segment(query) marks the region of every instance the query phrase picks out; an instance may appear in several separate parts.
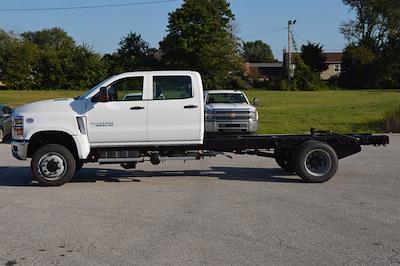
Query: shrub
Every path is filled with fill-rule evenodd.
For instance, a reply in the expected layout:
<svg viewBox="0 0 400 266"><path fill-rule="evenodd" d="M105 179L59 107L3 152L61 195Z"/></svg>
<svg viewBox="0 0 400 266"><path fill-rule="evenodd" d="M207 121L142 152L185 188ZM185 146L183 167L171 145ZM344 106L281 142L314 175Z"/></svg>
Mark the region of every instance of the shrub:
<svg viewBox="0 0 400 266"><path fill-rule="evenodd" d="M400 107L396 109L397 110L387 112L385 115L383 123L383 131L387 133L400 133Z"/></svg>

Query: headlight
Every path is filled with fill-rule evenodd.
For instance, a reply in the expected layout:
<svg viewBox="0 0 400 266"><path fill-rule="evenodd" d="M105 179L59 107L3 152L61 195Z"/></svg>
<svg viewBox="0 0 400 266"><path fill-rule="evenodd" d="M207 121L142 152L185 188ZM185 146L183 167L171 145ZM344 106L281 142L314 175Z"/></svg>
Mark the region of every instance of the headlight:
<svg viewBox="0 0 400 266"><path fill-rule="evenodd" d="M258 112L256 111L251 111L250 114L250 119L253 120L258 120Z"/></svg>
<svg viewBox="0 0 400 266"><path fill-rule="evenodd" d="M22 116L18 116L14 117L13 115L12 121L12 125L15 126L23 126L24 122L24 117Z"/></svg>
<svg viewBox="0 0 400 266"><path fill-rule="evenodd" d="M24 117L22 116L13 116L12 121L12 138L17 140L19 139L23 139L24 131Z"/></svg>

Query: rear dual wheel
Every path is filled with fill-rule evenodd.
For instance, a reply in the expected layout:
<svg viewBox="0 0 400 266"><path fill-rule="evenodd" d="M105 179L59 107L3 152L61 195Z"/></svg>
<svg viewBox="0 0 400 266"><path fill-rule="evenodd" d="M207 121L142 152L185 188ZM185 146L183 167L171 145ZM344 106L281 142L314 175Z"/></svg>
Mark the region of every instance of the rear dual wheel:
<svg viewBox="0 0 400 266"><path fill-rule="evenodd" d="M336 174L338 167L338 158L336 153L334 149L330 146L322 142L316 141L307 141L302 144L297 152L295 157L294 162L296 169L296 173L305 181L311 183L321 183L325 182L329 180Z"/></svg>
<svg viewBox="0 0 400 266"><path fill-rule="evenodd" d="M338 159L335 150L327 144L317 141L306 141L293 153L285 152L278 149L275 150L275 159L277 164L286 171L291 173L295 173L305 181L311 183L322 183L331 179L337 171L338 167Z"/></svg>

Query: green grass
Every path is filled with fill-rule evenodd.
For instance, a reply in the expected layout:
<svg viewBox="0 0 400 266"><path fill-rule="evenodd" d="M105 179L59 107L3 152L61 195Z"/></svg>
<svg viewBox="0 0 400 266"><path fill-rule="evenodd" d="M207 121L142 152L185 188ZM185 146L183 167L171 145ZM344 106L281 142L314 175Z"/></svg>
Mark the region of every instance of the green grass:
<svg viewBox="0 0 400 266"><path fill-rule="evenodd" d="M349 132L378 132L384 116L386 112L394 109L400 105L400 91L334 91L300 92L262 91L247 91L246 93L251 100L254 97L258 97L260 101L259 111L260 117L260 133L299 133L308 132L311 127L320 129L331 130L344 133Z"/></svg>
<svg viewBox="0 0 400 266"><path fill-rule="evenodd" d="M378 132L386 112L394 110L400 105L400 91L334 91L300 92L264 91L250 90L246 92L250 100L257 96L261 102L258 108L260 116L260 133L287 134L292 133L294 134L308 132L311 127L328 130L332 130L344 133L347 132ZM0 103L5 103L15 107L30 102L45 99L70 97L74 97L83 93L79 91L0 91Z"/></svg>
<svg viewBox="0 0 400 266"><path fill-rule="evenodd" d="M60 98L73 98L83 94L83 91L70 91L64 90L42 91L29 91L25 90L19 91L3 90L5 91L0 91L0 104L6 104L13 108L28 103L36 101L49 99Z"/></svg>

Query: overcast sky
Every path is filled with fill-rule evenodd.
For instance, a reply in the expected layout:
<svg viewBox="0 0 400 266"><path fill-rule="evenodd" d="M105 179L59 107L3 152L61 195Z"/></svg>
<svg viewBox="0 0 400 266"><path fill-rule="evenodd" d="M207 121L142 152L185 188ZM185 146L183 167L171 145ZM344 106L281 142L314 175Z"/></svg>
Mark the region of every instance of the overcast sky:
<svg viewBox="0 0 400 266"><path fill-rule="evenodd" d="M6 30L10 30L20 33L26 31L33 31L57 26L63 28L80 43L84 42L92 46L95 51L102 53L110 53L116 49L118 41L131 30L139 33L153 46L158 47L158 43L166 33L166 26L168 22L168 13L173 11L182 4L182 0L144 5L87 9L67 10L32 11L5 12L1 9L20 8L37 8L83 6L147 2L152 0L39 0L35 1L27 0L0 1L0 27ZM340 51L345 46L345 41L339 31L340 24L353 16L348 11L348 7L344 6L341 0L231 0L231 6L236 16L237 35L246 40L255 40L260 39L270 44L276 58L282 59L282 49L287 46L287 33L285 28L289 19L297 19L297 23L294 28L296 41L300 45L306 41L319 42L329 51Z"/></svg>

